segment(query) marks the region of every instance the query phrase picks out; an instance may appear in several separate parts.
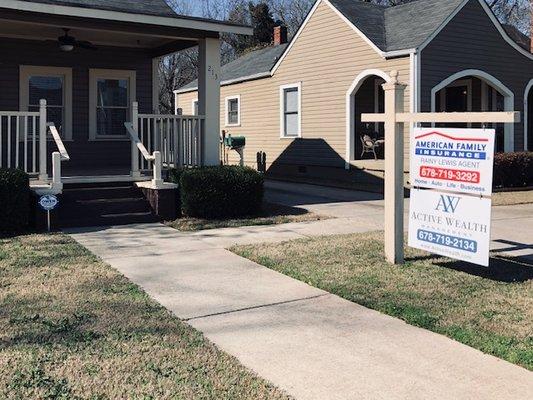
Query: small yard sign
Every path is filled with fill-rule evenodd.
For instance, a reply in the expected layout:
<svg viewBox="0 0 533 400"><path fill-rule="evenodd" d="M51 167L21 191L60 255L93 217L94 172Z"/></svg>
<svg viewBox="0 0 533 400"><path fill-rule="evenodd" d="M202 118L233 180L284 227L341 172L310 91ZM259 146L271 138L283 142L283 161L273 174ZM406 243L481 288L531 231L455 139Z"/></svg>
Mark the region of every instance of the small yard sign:
<svg viewBox="0 0 533 400"><path fill-rule="evenodd" d="M43 210L47 212L47 228L49 233L51 229L51 224L50 211L56 208L59 203L59 201L56 196L52 195L42 195L39 200L38 203Z"/></svg>
<svg viewBox="0 0 533 400"><path fill-rule="evenodd" d="M409 246L416 248L485 266L489 264L490 229L491 225L491 203L493 170L495 129L415 128L411 137L411 153L410 176L412 186L409 219Z"/></svg>
<svg viewBox="0 0 533 400"><path fill-rule="evenodd" d="M441 190L445 190L476 195L491 196L492 192L494 141L495 129L462 129L418 128L413 131L411 139L412 150L410 162L411 182L412 186Z"/></svg>
<svg viewBox="0 0 533 400"><path fill-rule="evenodd" d="M437 254L485 266L489 265L489 253L491 218L491 199L420 189L412 189L409 216L409 246Z"/></svg>
<svg viewBox="0 0 533 400"><path fill-rule="evenodd" d="M54 209L55 209L59 202L56 196L52 195L42 195L39 200L39 204L44 211L50 211Z"/></svg>

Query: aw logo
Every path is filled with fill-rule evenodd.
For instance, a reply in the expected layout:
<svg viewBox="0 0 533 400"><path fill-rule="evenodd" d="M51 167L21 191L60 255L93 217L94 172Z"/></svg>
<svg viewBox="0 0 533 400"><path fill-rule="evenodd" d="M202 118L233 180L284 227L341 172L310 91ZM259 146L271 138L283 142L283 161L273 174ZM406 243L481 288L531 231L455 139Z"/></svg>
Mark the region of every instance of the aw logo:
<svg viewBox="0 0 533 400"><path fill-rule="evenodd" d="M459 203L461 199L458 197L451 196L445 195L441 195L438 203L436 209L438 211L442 211L442 212L454 214L457 209Z"/></svg>

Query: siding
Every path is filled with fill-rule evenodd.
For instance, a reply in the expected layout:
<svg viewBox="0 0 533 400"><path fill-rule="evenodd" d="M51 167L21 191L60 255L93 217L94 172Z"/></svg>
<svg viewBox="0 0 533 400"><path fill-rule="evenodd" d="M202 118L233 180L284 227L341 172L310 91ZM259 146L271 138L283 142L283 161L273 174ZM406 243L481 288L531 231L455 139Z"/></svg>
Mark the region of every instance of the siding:
<svg viewBox="0 0 533 400"><path fill-rule="evenodd" d="M481 70L497 78L515 94L515 111L524 112L524 92L528 83L533 77L533 61L520 53L504 40L477 0L471 0L422 52L421 57L421 111L431 111L431 89L449 76L466 69L476 69ZM522 150L524 142L524 124L515 124L515 150ZM474 98L474 108L477 102Z"/></svg>
<svg viewBox="0 0 533 400"><path fill-rule="evenodd" d="M343 168L346 149L346 93L359 73L369 68L380 69L387 73L395 69L400 72L400 82L409 83L409 58L383 59L349 26L327 5L322 3L318 7L299 37L273 77L221 87L221 127L233 135L246 135L245 162L250 165L255 165L257 151L266 151L269 166L273 163ZM280 139L279 86L302 81L302 139ZM241 127L225 127L225 96L241 95ZM191 113L191 100L197 97L196 91L178 95L178 106L187 114ZM409 87L405 95L406 107L409 107ZM231 162L238 160L232 155Z"/></svg>
<svg viewBox="0 0 533 400"><path fill-rule="evenodd" d="M64 164L65 171L94 170L107 167L116 168L130 168L130 142L125 140L121 141L89 141L89 69L97 68L102 69L135 70L137 79L136 86L137 101L139 101L141 112L149 112L152 108L152 61L148 54L138 49L110 47L99 47L97 51L91 51L79 49L69 53L61 52L55 43L1 38L0 43L0 111L15 111L19 109L19 65L28 65L62 67L72 68L73 88L72 96L73 100L72 109L73 118L72 135L73 140L65 143L72 160ZM49 154L55 147L49 146Z"/></svg>

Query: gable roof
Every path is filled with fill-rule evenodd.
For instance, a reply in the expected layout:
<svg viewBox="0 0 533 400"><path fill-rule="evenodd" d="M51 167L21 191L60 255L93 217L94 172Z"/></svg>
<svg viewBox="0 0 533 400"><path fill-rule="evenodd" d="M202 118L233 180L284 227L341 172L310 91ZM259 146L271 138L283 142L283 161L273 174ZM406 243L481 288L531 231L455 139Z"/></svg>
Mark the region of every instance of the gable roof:
<svg viewBox="0 0 533 400"><path fill-rule="evenodd" d="M289 44L283 46L284 50L276 55L276 60L269 71L266 70L268 63L261 64L259 60L257 65L253 55L258 52L250 53L223 67L222 85L240 82L255 78L272 76L287 54L308 20L321 2L328 4L336 11L350 24L365 37L370 44L384 57L406 55L411 51L420 50L437 34L468 1L464 0L415 0L398 6L383 6L361 0L317 0L311 11L295 36ZM531 39L512 26L501 24L483 0L479 0L486 12L503 36L505 40L528 57L533 59L530 49ZM191 91L197 88L197 81L193 81L174 92L179 93ZM250 71L257 68L256 76L251 76Z"/></svg>
<svg viewBox="0 0 533 400"><path fill-rule="evenodd" d="M221 84L225 85L251 79L270 76L270 72L275 64L286 49L288 44L267 47L259 50L249 52L233 61L222 66L221 71ZM198 86L198 79L176 90L176 93L185 92L195 90Z"/></svg>
<svg viewBox="0 0 533 400"><path fill-rule="evenodd" d="M356 0L329 0L330 4L336 8L344 17L354 25L383 52L417 48L429 38L465 0L417 0L401 5L389 7L364 2Z"/></svg>
<svg viewBox="0 0 533 400"><path fill-rule="evenodd" d="M177 15L164 0L88 0L22 0L29 2L46 4L87 8L88 9L96 9L112 11L159 16L172 17Z"/></svg>

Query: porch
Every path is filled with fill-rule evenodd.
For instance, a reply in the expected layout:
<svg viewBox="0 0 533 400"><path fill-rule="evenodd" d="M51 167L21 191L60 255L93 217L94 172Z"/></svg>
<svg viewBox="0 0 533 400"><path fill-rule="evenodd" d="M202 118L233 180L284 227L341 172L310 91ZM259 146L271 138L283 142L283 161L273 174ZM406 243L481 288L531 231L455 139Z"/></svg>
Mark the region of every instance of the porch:
<svg viewBox="0 0 533 400"><path fill-rule="evenodd" d="M152 181L154 187L161 183L162 169L179 166L215 165L219 163L218 140L220 108L219 104L220 32L250 34L250 28L209 20L193 19L175 14L158 16L126 12L84 8L73 6L52 6L16 0L0 4L0 50L2 54L0 75L0 168L21 168L30 175L32 187L38 192L61 193L64 183L135 182ZM190 116L161 114L159 110L159 63L162 56L195 47L199 48L198 71L200 86L198 115Z"/></svg>

